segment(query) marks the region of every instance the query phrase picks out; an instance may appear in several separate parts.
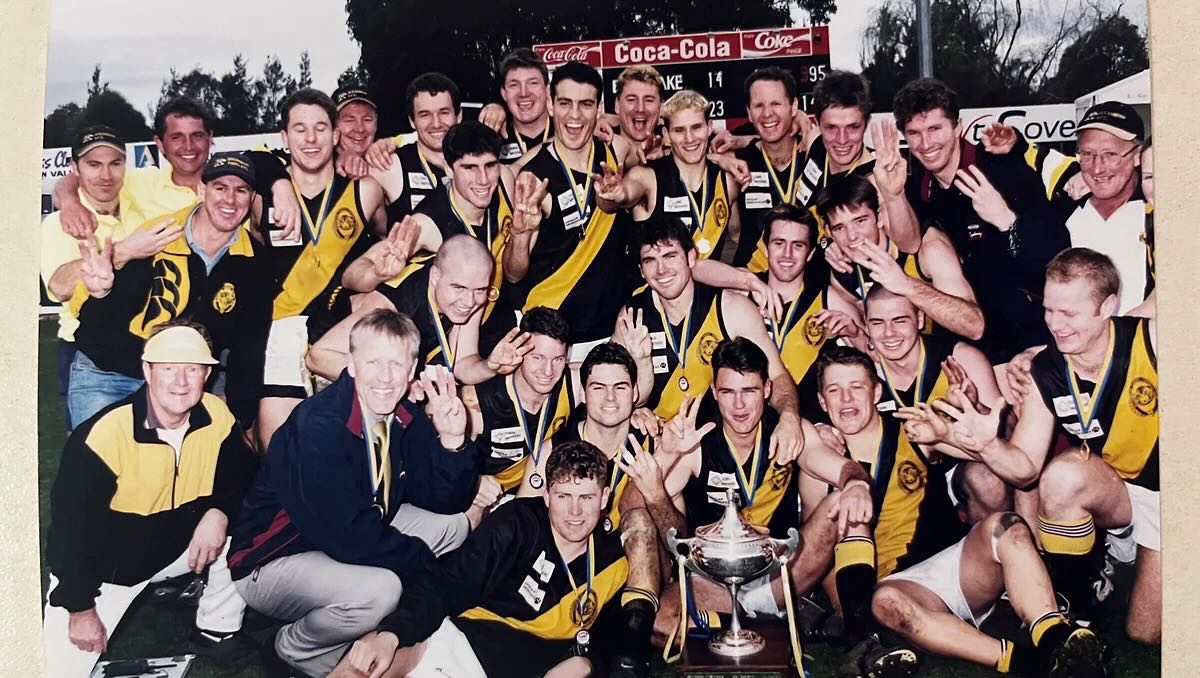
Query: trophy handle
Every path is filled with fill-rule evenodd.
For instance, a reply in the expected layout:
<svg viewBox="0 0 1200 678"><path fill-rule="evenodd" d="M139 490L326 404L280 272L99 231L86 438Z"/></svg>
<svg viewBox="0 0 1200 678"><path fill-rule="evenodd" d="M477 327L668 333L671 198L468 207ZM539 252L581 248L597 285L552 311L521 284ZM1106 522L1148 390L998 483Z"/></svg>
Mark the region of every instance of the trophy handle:
<svg viewBox="0 0 1200 678"><path fill-rule="evenodd" d="M776 558L781 561L789 559L793 555L801 549L801 539L797 529L793 527L788 529L788 539L783 539L771 538L771 543L775 553Z"/></svg>
<svg viewBox="0 0 1200 678"><path fill-rule="evenodd" d="M668 529L665 539L668 549L673 555L687 559L690 557L691 549L694 538L677 539L677 530L673 527Z"/></svg>

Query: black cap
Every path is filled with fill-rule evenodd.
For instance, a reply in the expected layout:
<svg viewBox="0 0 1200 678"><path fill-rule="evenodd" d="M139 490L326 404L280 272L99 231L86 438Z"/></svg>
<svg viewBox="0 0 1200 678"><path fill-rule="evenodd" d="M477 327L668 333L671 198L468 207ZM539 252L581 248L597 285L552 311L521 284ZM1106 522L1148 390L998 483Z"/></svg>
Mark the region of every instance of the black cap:
<svg viewBox="0 0 1200 678"><path fill-rule="evenodd" d="M376 104L370 97L365 88L357 84L353 84L338 88L334 93L333 97L337 110L341 110L345 105L354 101L362 101L373 108L377 108Z"/></svg>
<svg viewBox="0 0 1200 678"><path fill-rule="evenodd" d="M213 154L202 173L202 181L206 183L223 176L235 176L240 178L253 188L255 184L255 170L247 154L243 152L233 152L227 151Z"/></svg>
<svg viewBox="0 0 1200 678"><path fill-rule="evenodd" d="M77 160L89 151L100 146L108 146L125 154L125 142L113 128L105 125L94 125L83 128L79 131L72 146L72 158Z"/></svg>
<svg viewBox="0 0 1200 678"><path fill-rule="evenodd" d="M1097 104L1088 109L1076 129L1077 134L1086 129L1096 129L1105 131L1125 141L1142 140L1145 136L1144 123L1133 107L1125 103L1113 101L1105 101Z"/></svg>

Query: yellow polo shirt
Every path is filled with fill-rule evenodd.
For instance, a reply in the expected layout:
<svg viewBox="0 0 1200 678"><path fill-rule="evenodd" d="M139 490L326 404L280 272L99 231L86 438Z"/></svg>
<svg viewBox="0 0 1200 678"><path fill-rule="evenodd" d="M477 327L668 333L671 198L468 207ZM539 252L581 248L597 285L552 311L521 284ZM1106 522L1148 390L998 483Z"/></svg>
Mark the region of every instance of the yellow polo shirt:
<svg viewBox="0 0 1200 678"><path fill-rule="evenodd" d="M127 169L122 190L122 199L128 198L141 208L143 215L165 215L174 213L196 203L198 199L197 194L190 188L175 184L172 180L173 167L164 160L162 167L147 167Z"/></svg>
<svg viewBox="0 0 1200 678"><path fill-rule="evenodd" d="M42 221L41 256L40 268L42 277L47 286L47 293L50 298L60 302L49 289L49 282L55 271L63 265L80 258L77 240L62 230L60 212L55 211ZM146 218L139 205L129 200L129 195L122 189L119 206L120 217L98 214L88 197L81 189L78 193L82 204L97 217L97 228L94 236L98 248L109 237L115 243L122 240L143 224ZM58 336L67 341L72 341L79 322L64 303L60 311L60 324Z"/></svg>

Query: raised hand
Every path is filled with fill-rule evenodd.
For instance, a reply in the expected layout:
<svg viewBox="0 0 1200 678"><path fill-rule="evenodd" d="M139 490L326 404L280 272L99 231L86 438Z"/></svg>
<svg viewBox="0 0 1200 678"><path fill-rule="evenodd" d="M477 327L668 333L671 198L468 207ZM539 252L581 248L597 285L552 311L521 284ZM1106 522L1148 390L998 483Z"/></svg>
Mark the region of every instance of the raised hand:
<svg viewBox="0 0 1200 678"><path fill-rule="evenodd" d="M943 361L942 367L950 386L959 388L970 403L978 409L985 412L988 408L980 406L977 387L970 378L966 371L954 357L950 356Z"/></svg>
<svg viewBox="0 0 1200 678"><path fill-rule="evenodd" d="M860 328L851 317L842 311L827 309L818 313L814 317L823 327L827 338L842 336L849 338L857 337L860 333Z"/></svg>
<svg viewBox="0 0 1200 678"><path fill-rule="evenodd" d="M1005 155L1012 151L1016 143L1017 137L1014 127L998 122L993 122L983 129L981 139L984 147L987 152L997 155Z"/></svg>
<svg viewBox="0 0 1200 678"><path fill-rule="evenodd" d="M624 206L629 200L629 192L623 182L623 173L619 168L615 169L605 164L602 169L602 173L592 175L595 188L595 194L598 199Z"/></svg>
<svg viewBox="0 0 1200 678"><path fill-rule="evenodd" d="M845 537L848 527L869 524L874 514L874 501L871 495L870 485L864 482L853 482L840 492L838 500L829 510L827 517L832 520L836 519L838 523L838 537Z"/></svg>
<svg viewBox="0 0 1200 678"><path fill-rule="evenodd" d="M537 231L543 216L542 203L548 192L549 179L540 180L530 172L522 172L518 176L514 186L513 217L512 233L514 236L528 234Z"/></svg>
<svg viewBox="0 0 1200 678"><path fill-rule="evenodd" d="M824 250L824 256L828 264L836 271L844 274L853 272L853 262L846 253L835 241L831 241L828 246Z"/></svg>
<svg viewBox="0 0 1200 678"><path fill-rule="evenodd" d="M630 423L633 428L650 437L657 437L661 434L662 426L662 422L652 410L644 407L635 409L632 413Z"/></svg>
<svg viewBox="0 0 1200 678"><path fill-rule="evenodd" d="M764 318L768 318L775 322L779 321L783 314L784 301L781 294L772 289L767 283L756 276L750 276L750 280L748 292L757 305Z"/></svg>
<svg viewBox="0 0 1200 678"><path fill-rule="evenodd" d="M951 386L946 400L938 399L931 404L936 411L949 416L951 420L949 443L967 452L977 454L997 438L1000 422L1000 415L1003 410L1004 400L999 396L996 403L991 404L992 409L986 414L982 413L971 404L959 388Z"/></svg>
<svg viewBox="0 0 1200 678"><path fill-rule="evenodd" d="M493 349L486 360L487 367L498 374L505 375L512 373L522 362L524 357L533 347L530 334L521 332L520 327L513 327Z"/></svg>
<svg viewBox="0 0 1200 678"><path fill-rule="evenodd" d="M387 138L379 139L370 145L363 157L364 157L371 168L382 172L391 168L396 156L396 146L395 141L389 137Z"/></svg>
<svg viewBox="0 0 1200 678"><path fill-rule="evenodd" d="M950 423L937 414L927 403L918 402L913 406L905 406L898 409L893 415L904 422L904 433L913 444L932 445L942 442L950 442Z"/></svg>
<svg viewBox="0 0 1200 678"><path fill-rule="evenodd" d="M1006 232L1015 225L1016 215L1009 207L1004 198L976 165L971 165L965 170L957 170L954 186L970 199L975 212L985 221L1002 231Z"/></svg>
<svg viewBox="0 0 1200 678"><path fill-rule="evenodd" d="M832 426L824 423L818 423L813 425L822 443L832 450L843 453L847 450L845 439L842 433Z"/></svg>
<svg viewBox="0 0 1200 678"><path fill-rule="evenodd" d="M296 193L289 182L277 182L272 188L271 210L272 222L280 228L279 238L285 241L297 239L301 223L301 210Z"/></svg>
<svg viewBox="0 0 1200 678"><path fill-rule="evenodd" d="M678 414L669 421L664 424L658 449L668 454L684 454L698 449L702 438L717 427L715 422L706 422L700 429L695 428L701 399L693 399L685 396Z"/></svg>
<svg viewBox="0 0 1200 678"><path fill-rule="evenodd" d="M664 156L666 151L664 144L664 138L662 134L655 133L649 139L647 143L641 151L644 164L660 158Z"/></svg>
<svg viewBox="0 0 1200 678"><path fill-rule="evenodd" d="M119 270L126 263L133 260L148 258L157 254L173 241L183 232L183 228L171 218L163 218L153 223L137 229L122 241L114 245L114 267Z"/></svg>
<svg viewBox="0 0 1200 678"><path fill-rule="evenodd" d="M804 437L799 416L785 412L780 414L778 422L771 436L770 443L770 456L778 465L785 465L794 461L799 457L804 445Z"/></svg>
<svg viewBox="0 0 1200 678"><path fill-rule="evenodd" d="M743 190L747 188L751 179L751 175L748 164L743 160L738 159L732 155L724 154L715 154L708 157L731 177L739 186Z"/></svg>
<svg viewBox="0 0 1200 678"><path fill-rule="evenodd" d="M504 138L507 138L507 130L505 126L507 119L507 113L503 106L495 103L489 103L482 108L477 120L499 134Z"/></svg>
<svg viewBox="0 0 1200 678"><path fill-rule="evenodd" d="M106 238L102 247L98 252L92 237L78 242L81 259L81 265L80 269L82 281L90 296L98 298L103 297L111 290L115 279L113 260L113 244L110 238Z"/></svg>
<svg viewBox="0 0 1200 678"><path fill-rule="evenodd" d="M466 407L458 395L454 378L448 370L439 370L433 373L427 372L422 375L423 389L428 402L428 411L434 427L438 433L443 447L447 449L458 448L464 441L467 419Z"/></svg>
<svg viewBox="0 0 1200 678"><path fill-rule="evenodd" d="M635 436L630 434L627 439L627 446L617 456L614 461L617 466L629 476L630 480L648 502L653 503L666 499L665 478L661 465L654 455L642 449ZM634 450L634 454L627 454L626 449Z"/></svg>
<svg viewBox="0 0 1200 678"><path fill-rule="evenodd" d="M899 132L894 125L875 121L871 127L872 140L875 145L876 158L872 173L880 193L887 196L895 197L903 194L908 172L908 165L900 151Z"/></svg>
<svg viewBox="0 0 1200 678"><path fill-rule="evenodd" d="M885 250L877 244L865 240L852 247L850 254L853 260L869 272L870 278L891 292L901 296L906 296L912 293L916 280L905 273L896 260Z"/></svg>
<svg viewBox="0 0 1200 678"><path fill-rule="evenodd" d="M1013 357L1003 368L1005 379L1009 392L1009 403L1019 409L1025 397L1029 395L1034 387L1031 371L1031 365L1033 358L1046 346L1038 346L1029 348Z"/></svg>
<svg viewBox="0 0 1200 678"><path fill-rule="evenodd" d="M635 360L644 360L650 357L652 350L652 344L647 326L643 323L643 311L639 309L635 311L629 307L623 307L618 316L616 325L612 337L612 341L624 347Z"/></svg>
<svg viewBox="0 0 1200 678"><path fill-rule="evenodd" d="M368 175L371 167L363 157L352 153L342 153L336 155L335 164L335 170L337 174L353 179L359 179Z"/></svg>
<svg viewBox="0 0 1200 678"><path fill-rule="evenodd" d="M478 508L486 510L489 509L496 504L504 493L503 488L493 475L481 475L479 481L479 485L476 496L473 500L472 505Z"/></svg>

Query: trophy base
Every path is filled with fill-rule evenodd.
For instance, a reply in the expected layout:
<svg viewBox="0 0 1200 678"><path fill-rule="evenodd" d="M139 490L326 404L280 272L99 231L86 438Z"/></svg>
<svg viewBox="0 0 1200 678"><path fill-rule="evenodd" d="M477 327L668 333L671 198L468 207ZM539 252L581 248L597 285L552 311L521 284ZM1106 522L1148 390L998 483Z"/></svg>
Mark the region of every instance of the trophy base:
<svg viewBox="0 0 1200 678"><path fill-rule="evenodd" d="M797 675L792 663L790 642L788 637L786 624L773 621L763 623L753 620L753 632L762 644L759 650L739 656L719 654L711 644L727 632L720 634L709 641L692 637L687 640L677 675L690 678L792 678Z"/></svg>
<svg viewBox="0 0 1200 678"><path fill-rule="evenodd" d="M743 629L736 634L731 630L720 632L708 641L709 650L717 655L728 657L742 657L758 653L764 649L766 644L762 636L751 630Z"/></svg>

